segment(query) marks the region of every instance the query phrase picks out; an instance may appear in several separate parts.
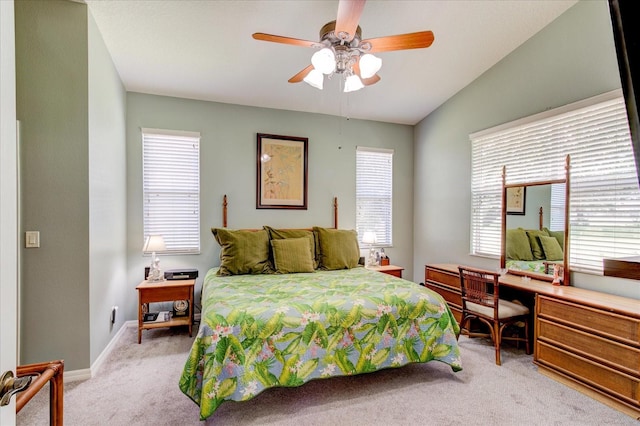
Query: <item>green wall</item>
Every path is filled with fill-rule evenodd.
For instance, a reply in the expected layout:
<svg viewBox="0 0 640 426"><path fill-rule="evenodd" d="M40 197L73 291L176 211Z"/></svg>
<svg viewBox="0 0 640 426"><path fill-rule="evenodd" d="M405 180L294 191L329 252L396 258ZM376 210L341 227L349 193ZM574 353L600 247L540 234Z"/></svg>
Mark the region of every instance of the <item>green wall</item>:
<svg viewBox="0 0 640 426"><path fill-rule="evenodd" d="M125 92L92 17L88 13L86 5L68 1L22 1L15 2L17 95L17 117L20 122L20 232L31 230L40 231L41 248L21 248L20 319L20 363L24 364L64 359L67 371L87 369L97 359L125 319L122 314L113 327L110 322L110 310L112 305L123 305L128 301L125 257L126 207L124 120Z"/></svg>
<svg viewBox="0 0 640 426"><path fill-rule="evenodd" d="M222 226L222 196L227 193L229 200L229 228L253 228L267 225L286 227L333 226L332 202L334 195L339 199L339 227L354 229L355 225L355 153L357 145L391 148L395 149L393 193L394 247L386 250L392 262L405 267L406 277L412 277L411 261L413 242L411 225L413 214L413 126L341 118L332 116L242 106L134 93L127 93L127 183L128 191L127 208L128 260L131 302L127 308L128 319L136 318L134 287L143 276L144 267L149 263L149 256L142 256L143 234L142 212L141 139L140 128L160 128L201 132L201 255L161 257L161 268L166 269L185 267L197 267L200 275L196 290L198 294L202 278L208 269L219 264L219 248L210 231L211 227ZM256 210L256 133L309 137L309 167L308 210Z"/></svg>
<svg viewBox="0 0 640 426"><path fill-rule="evenodd" d="M40 231L40 248L21 249L21 303L20 307L21 363L33 363L63 358L70 369L88 367L89 353L89 202L88 169L87 29L86 6L66 1L16 1L15 6L16 30L17 116L20 123L20 155L21 233L27 230Z"/></svg>
<svg viewBox="0 0 640 426"><path fill-rule="evenodd" d="M607 1L599 0L579 2L415 126L415 164L414 202L416 214L414 220L414 280L424 280L422 268L425 263L457 263L493 269L498 267L499 260L470 256L470 196L471 148L468 134L619 88L621 87ZM640 286L634 281L573 273L572 285L631 297L640 298Z"/></svg>
<svg viewBox="0 0 640 426"><path fill-rule="evenodd" d="M89 233L90 269L90 360L92 365L126 320L124 310L117 310L115 323L111 324L111 310L113 306L124 307L131 298L130 288L126 275L126 147L125 141L126 93L92 15L88 14L88 51L89 147L89 211L90 229Z"/></svg>

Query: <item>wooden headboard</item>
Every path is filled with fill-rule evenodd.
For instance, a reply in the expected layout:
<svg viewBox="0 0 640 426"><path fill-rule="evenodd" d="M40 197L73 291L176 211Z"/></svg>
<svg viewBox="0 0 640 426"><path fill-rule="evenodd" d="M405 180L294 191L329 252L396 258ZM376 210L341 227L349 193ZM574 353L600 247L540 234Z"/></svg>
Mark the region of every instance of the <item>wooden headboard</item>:
<svg viewBox="0 0 640 426"><path fill-rule="evenodd" d="M333 227L338 230L338 202L337 197L333 197ZM226 193L223 198L223 227L227 229L228 220L227 222L228 212L228 199Z"/></svg>

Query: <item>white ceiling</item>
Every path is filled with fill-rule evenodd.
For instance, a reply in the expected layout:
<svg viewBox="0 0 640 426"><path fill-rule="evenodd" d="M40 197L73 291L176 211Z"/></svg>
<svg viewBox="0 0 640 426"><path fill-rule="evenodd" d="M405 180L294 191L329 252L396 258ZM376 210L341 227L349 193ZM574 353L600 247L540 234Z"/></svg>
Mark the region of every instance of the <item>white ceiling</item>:
<svg viewBox="0 0 640 426"><path fill-rule="evenodd" d="M308 112L414 125L577 2L577 0L478 0L464 1L414 0L410 1L368 0L360 20L363 39L427 30L432 30L436 39L430 48L378 53L383 62L379 83L350 94L341 93L337 75L320 91L303 82L291 84L287 80L308 65L315 49L254 40L251 35L258 32L316 41L321 26L337 17L338 0L306 1L253 0L249 1L195 0L85 0L95 20L127 91L139 92L253 106Z"/></svg>

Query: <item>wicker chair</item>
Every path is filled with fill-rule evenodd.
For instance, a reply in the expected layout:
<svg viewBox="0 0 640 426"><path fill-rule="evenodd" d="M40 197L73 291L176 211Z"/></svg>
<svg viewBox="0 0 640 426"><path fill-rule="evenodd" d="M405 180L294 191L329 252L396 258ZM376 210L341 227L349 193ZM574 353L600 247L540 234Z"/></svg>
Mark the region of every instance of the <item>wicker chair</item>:
<svg viewBox="0 0 640 426"><path fill-rule="evenodd" d="M496 365L501 365L500 348L502 340L524 341L526 345L526 353L530 355L529 328L529 309L525 306L499 298L499 274L489 271L459 266L461 284L463 313L462 311L461 329L465 330L469 337L490 336L495 348ZM503 337L503 333L506 327L519 322L524 322L524 337L515 336ZM489 327L490 333L471 332L469 322L475 318Z"/></svg>

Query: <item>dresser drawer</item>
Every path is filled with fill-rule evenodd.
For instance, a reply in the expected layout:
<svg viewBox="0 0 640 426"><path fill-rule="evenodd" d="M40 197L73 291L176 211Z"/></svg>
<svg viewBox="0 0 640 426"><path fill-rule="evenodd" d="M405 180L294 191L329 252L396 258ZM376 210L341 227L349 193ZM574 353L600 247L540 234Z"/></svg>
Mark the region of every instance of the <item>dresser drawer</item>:
<svg viewBox="0 0 640 426"><path fill-rule="evenodd" d="M431 282L427 282L426 287L440 294L450 306L454 306L461 311L462 305L462 298L460 293L454 290L444 286L439 285L436 283Z"/></svg>
<svg viewBox="0 0 640 426"><path fill-rule="evenodd" d="M640 408L640 378L634 377L599 364L595 362L581 357L577 355L549 345L537 339L536 346L537 362L568 375L636 406Z"/></svg>
<svg viewBox="0 0 640 426"><path fill-rule="evenodd" d="M549 343L575 352L577 351L586 357L593 359L599 363L607 364L616 369L622 369L628 373L634 375L638 375L640 370L640 349L635 348L591 334L587 333L539 318L536 322L536 327L538 335L538 339L542 339Z"/></svg>
<svg viewBox="0 0 640 426"><path fill-rule="evenodd" d="M453 274L448 272L442 271L428 267L426 267L425 274L425 281L432 281L460 289L460 281L459 274Z"/></svg>
<svg viewBox="0 0 640 426"><path fill-rule="evenodd" d="M539 296L536 308L539 316L590 332L596 333L602 336L611 338L640 347L640 319L632 318L577 304L561 300L548 298L544 296Z"/></svg>

